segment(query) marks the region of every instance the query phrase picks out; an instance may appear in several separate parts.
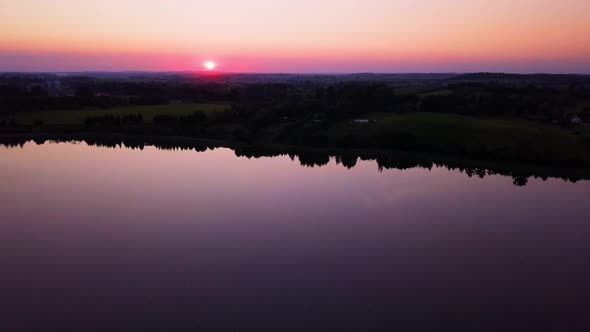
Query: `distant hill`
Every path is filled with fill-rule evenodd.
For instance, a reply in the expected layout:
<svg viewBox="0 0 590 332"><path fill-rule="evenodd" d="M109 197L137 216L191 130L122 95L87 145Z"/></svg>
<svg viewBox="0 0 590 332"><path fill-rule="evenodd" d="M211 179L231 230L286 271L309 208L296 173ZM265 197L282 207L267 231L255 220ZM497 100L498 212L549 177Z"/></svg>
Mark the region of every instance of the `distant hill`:
<svg viewBox="0 0 590 332"><path fill-rule="evenodd" d="M469 73L454 76L448 79L455 81L495 81L506 82L510 81L522 83L561 84L579 83L586 84L590 84L590 75L564 74L522 74L500 73Z"/></svg>
<svg viewBox="0 0 590 332"><path fill-rule="evenodd" d="M145 72L137 71L115 72L108 72L86 71L88 72L20 73L0 73L0 77L9 78L25 78L52 79L78 77L86 77L105 80L137 79L156 80L173 80L235 83L240 84L263 83L271 82L276 83L298 83L305 82L324 83L347 82L356 81L393 83L398 82L421 81L441 80L450 78L457 74L449 73L352 73L347 74L335 73L251 73L201 72L197 71L191 72L187 71L179 72Z"/></svg>
<svg viewBox="0 0 590 332"><path fill-rule="evenodd" d="M337 73L242 73L185 71L173 72L149 72L135 71L113 72L89 71L85 72L21 73L16 72L8 73L0 73L0 79L44 80L83 78L88 78L100 80L138 80L186 82L212 82L236 84L276 83L299 84L303 83L332 84L340 82L373 82L395 84L443 82L447 81L456 82L494 82L514 84L564 85L575 83L586 85L590 85L590 75L562 74L529 74L491 73L487 72L458 74L454 73L351 73L345 74Z"/></svg>

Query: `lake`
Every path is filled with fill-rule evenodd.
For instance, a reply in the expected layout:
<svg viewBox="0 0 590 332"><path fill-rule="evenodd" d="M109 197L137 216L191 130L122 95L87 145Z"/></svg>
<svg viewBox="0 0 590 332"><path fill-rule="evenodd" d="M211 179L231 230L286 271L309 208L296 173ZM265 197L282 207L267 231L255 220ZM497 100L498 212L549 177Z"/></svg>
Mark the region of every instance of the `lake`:
<svg viewBox="0 0 590 332"><path fill-rule="evenodd" d="M27 143L22 146L0 148L0 265L0 331L327 331L458 330L583 331L590 326L590 182L531 178L525 186L515 186L513 178L495 174L482 178L442 167L379 170L376 161L358 160L353 168L345 168L332 157L323 167L307 167L288 155L258 158L237 157L235 152L226 148L202 151L90 146L85 143Z"/></svg>

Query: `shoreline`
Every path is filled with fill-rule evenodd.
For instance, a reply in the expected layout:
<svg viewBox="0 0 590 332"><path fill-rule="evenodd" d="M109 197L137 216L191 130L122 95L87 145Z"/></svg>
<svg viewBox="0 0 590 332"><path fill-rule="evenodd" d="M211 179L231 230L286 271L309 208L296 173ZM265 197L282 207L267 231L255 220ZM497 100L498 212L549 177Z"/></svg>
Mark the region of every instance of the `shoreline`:
<svg viewBox="0 0 590 332"><path fill-rule="evenodd" d="M345 167L350 168L354 167L358 159L376 161L380 169L404 169L416 167L429 168L436 166L464 171L470 176L479 176L500 175L513 177L516 184L524 182L530 177L543 179L556 178L574 182L581 180L590 180L590 167L573 167L527 163L523 162L476 159L463 156L385 149L312 147L275 144L250 144L227 140L205 139L183 136L142 135L134 134L86 132L66 133L59 134L53 133L38 132L36 133L0 133L0 145L12 147L19 146L31 141L41 145L47 142L84 142L91 146L122 147L142 149L146 146L153 146L159 149L181 149L203 151L210 149L223 148L231 149L239 157L255 158L288 155L293 159L297 156L302 165L312 167L326 165L333 156Z"/></svg>

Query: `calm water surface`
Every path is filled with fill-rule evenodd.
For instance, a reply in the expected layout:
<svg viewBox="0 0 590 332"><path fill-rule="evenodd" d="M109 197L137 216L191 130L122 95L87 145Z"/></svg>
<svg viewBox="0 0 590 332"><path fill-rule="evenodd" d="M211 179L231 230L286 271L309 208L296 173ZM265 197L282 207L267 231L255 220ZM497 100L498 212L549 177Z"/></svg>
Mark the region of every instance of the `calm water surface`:
<svg viewBox="0 0 590 332"><path fill-rule="evenodd" d="M0 147L0 331L329 331L454 330L584 331L590 328L590 182L567 183L561 180L530 180L526 187L515 186L511 177L491 176L482 179L442 168L379 171L375 162L361 161L350 171L332 160L326 167L307 168L287 157L253 159L239 158L229 148L203 152L99 148L74 143L42 144L27 143L23 148Z"/></svg>

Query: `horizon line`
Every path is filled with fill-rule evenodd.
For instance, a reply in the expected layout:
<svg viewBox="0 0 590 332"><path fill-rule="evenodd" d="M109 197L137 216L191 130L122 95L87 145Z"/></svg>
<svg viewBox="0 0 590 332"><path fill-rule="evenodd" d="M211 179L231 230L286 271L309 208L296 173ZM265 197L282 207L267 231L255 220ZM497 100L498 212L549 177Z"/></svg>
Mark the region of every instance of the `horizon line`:
<svg viewBox="0 0 590 332"><path fill-rule="evenodd" d="M590 73L586 73L564 72L560 73L538 72L519 73L515 72L491 71L477 71L455 72L378 72L290 72L243 72L201 71L183 70L174 71L142 70L90 70L68 71L35 71L25 70L21 71L17 70L5 71L0 70L0 74L66 74L97 73L121 74L130 73L172 73L195 74L201 74L205 76L226 75L335 75L403 75L453 75L476 74L494 74L517 75L575 75L588 76Z"/></svg>

